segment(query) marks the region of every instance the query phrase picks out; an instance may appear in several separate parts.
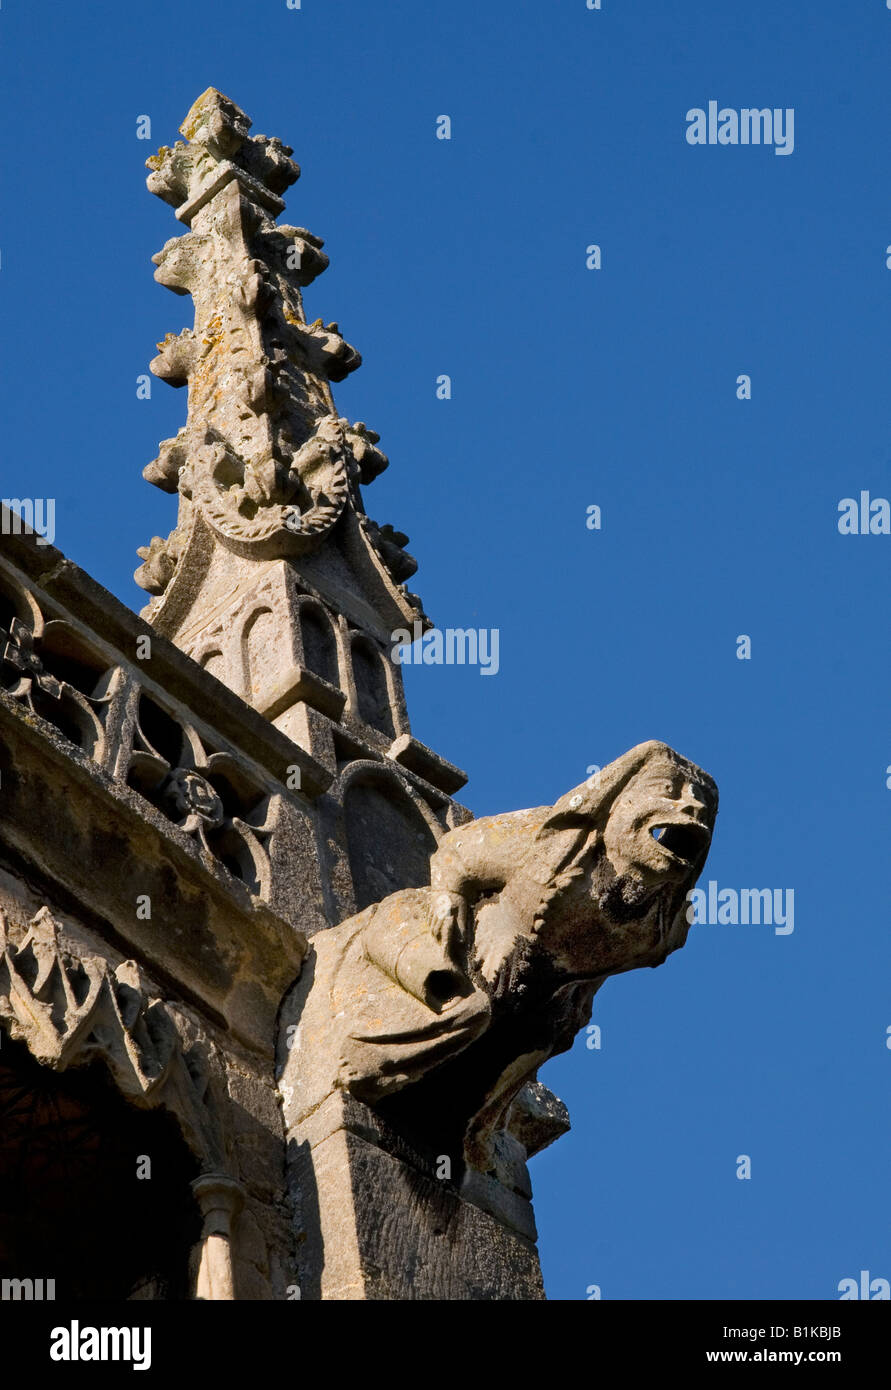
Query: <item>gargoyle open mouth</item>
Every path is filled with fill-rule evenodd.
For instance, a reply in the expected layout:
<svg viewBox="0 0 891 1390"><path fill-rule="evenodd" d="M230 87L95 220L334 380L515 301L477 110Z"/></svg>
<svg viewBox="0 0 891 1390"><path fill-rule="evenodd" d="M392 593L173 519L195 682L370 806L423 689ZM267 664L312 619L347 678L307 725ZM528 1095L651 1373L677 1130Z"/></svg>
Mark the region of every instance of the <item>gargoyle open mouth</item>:
<svg viewBox="0 0 891 1390"><path fill-rule="evenodd" d="M707 828L697 822L657 824L651 828L651 833L661 849L665 850L672 858L687 865L692 866L704 856L710 843L710 834Z"/></svg>

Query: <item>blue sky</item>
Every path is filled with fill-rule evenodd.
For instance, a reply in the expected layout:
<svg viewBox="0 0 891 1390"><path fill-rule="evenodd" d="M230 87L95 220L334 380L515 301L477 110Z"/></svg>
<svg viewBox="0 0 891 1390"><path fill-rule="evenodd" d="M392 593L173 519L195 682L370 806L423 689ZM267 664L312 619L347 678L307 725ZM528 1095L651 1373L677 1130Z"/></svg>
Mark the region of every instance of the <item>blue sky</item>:
<svg viewBox="0 0 891 1390"><path fill-rule="evenodd" d="M307 316L337 320L366 363L334 392L341 413L378 429L392 466L365 494L370 515L407 531L422 566L414 583L438 626L498 627L501 671L415 666L405 672L415 734L471 773L465 799L476 814L548 802L635 743L660 737L712 772L721 789L720 823L705 876L723 887L794 889L795 932L781 937L768 926L700 926L664 967L610 980L594 1001L602 1048L577 1045L542 1074L571 1107L573 1133L532 1163L545 1283L552 1299L619 1298L829 1298L861 1268L890 1279L888 1188L889 993L888 582L891 536L838 534L839 499L891 496L887 376L891 237L891 13L880 0L752 0L743 7L725 0L602 0L541 0L308 0L295 12L282 0L155 0L137 5L4 2L0 16L3 140L2 301L3 492L57 498L56 544L128 604L139 607L135 548L174 525L174 502L142 481L141 469L185 419L186 398L157 381L150 401L137 400L135 383L164 335L190 322L190 305L154 284L149 256L182 228L144 186L144 158L174 136L194 97L213 83L294 148L304 176L289 193L287 219L324 237L332 268L306 292ZM795 109L795 150L687 144L685 114L708 104ZM586 246L602 246L602 270L586 270ZM438 374L452 376L452 400L435 399ZM435 139L437 115L451 115L452 140ZM151 116L152 142L136 140L138 116ZM751 375L751 400L736 399L738 375ZM602 530L586 529L589 505L602 507ZM736 1178L738 1155L751 1156L751 1180ZM751 637L751 660L736 659L739 635Z"/></svg>

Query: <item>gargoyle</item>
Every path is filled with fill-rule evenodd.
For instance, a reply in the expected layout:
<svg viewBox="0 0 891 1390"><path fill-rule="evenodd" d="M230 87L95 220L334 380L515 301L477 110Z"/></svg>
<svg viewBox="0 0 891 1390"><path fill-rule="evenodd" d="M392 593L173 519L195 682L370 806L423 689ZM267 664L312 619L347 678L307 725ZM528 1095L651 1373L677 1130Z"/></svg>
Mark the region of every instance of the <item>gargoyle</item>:
<svg viewBox="0 0 891 1390"><path fill-rule="evenodd" d="M688 930L686 897L704 866L719 800L713 779L662 743L642 743L554 804L473 821L444 835L431 859L430 887L400 891L316 937L293 1000L300 1023L300 1045L290 1052L284 1080L297 1108L305 1115L337 1088L346 1089L410 1137L486 1172L492 1167L494 1139L515 1096L550 1056L566 1050L590 1015L592 997L607 976L661 963L685 942Z"/></svg>

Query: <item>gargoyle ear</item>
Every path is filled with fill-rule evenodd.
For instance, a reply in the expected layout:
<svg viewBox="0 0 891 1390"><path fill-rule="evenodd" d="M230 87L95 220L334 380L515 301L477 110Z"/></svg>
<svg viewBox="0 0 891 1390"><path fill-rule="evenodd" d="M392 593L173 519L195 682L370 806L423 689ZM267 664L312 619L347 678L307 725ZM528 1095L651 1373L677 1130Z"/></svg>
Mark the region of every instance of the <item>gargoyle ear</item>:
<svg viewBox="0 0 891 1390"><path fill-rule="evenodd" d="M580 830L589 828L595 813L603 801L603 789L582 784L566 793L551 808L541 828L549 831L566 830Z"/></svg>
<svg viewBox="0 0 891 1390"><path fill-rule="evenodd" d="M570 790L553 805L542 828L548 830L590 827L595 818L605 815L621 790L650 758L666 756L677 757L667 745L654 740L638 745L599 771L585 782Z"/></svg>

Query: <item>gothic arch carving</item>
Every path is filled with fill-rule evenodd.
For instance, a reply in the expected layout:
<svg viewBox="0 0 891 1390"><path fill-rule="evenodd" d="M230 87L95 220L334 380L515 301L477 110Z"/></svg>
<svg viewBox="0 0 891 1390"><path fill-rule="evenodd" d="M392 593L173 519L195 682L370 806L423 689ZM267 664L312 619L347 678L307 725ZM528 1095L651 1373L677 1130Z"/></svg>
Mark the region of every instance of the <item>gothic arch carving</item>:
<svg viewBox="0 0 891 1390"><path fill-rule="evenodd" d="M271 875L268 844L274 830L275 812L270 787L257 778L241 759L204 741L193 725L174 716L144 691L139 699L127 777L127 783L152 803L164 816L189 835L253 893L268 895Z"/></svg>
<svg viewBox="0 0 891 1390"><path fill-rule="evenodd" d="M0 688L35 714L54 726L66 739L98 763L106 762L109 751L106 724L125 679L119 667L68 623L58 619L45 621L38 605L28 590L20 590L6 579L0 590Z"/></svg>
<svg viewBox="0 0 891 1390"><path fill-rule="evenodd" d="M212 675L225 682L225 678L227 674L227 663L223 652L219 644L214 644L201 654L198 660L198 664Z"/></svg>
<svg viewBox="0 0 891 1390"><path fill-rule="evenodd" d="M153 993L138 963L126 960L113 969L104 957L90 953L76 954L61 938L58 924L46 907L35 915L18 946L11 941L6 918L0 910L0 1024L14 1041L23 1042L36 1060L58 1072L100 1060L106 1065L123 1097L144 1108L162 1106L171 1112L203 1172L218 1173L227 1167L226 1142L221 1114L226 1075L214 1044L190 1015Z"/></svg>
<svg viewBox="0 0 891 1390"><path fill-rule="evenodd" d="M14 583L8 573L4 573L0 582L0 627L5 633L9 633L12 621L16 618L36 633L42 631L42 613L31 591Z"/></svg>
<svg viewBox="0 0 891 1390"><path fill-rule="evenodd" d="M310 596L298 596L295 601L295 610L298 616L301 661L304 666L336 688L342 688L336 631L334 623L323 605Z"/></svg>
<svg viewBox="0 0 891 1390"><path fill-rule="evenodd" d="M363 760L350 765L341 778L340 789L344 811L348 855L358 911L401 888L423 886L429 882L429 861L444 830L430 808L409 782L384 763Z"/></svg>
<svg viewBox="0 0 891 1390"><path fill-rule="evenodd" d="M250 703L254 694L264 687L267 677L265 668L274 649L269 640L275 629L273 609L267 601L261 601L249 609L241 625L240 645L245 687L245 698Z"/></svg>
<svg viewBox="0 0 891 1390"><path fill-rule="evenodd" d="M355 713L366 723L391 739L396 737L396 724L394 712L394 693L386 656L368 636L362 633L350 633L350 650L356 705Z"/></svg>

